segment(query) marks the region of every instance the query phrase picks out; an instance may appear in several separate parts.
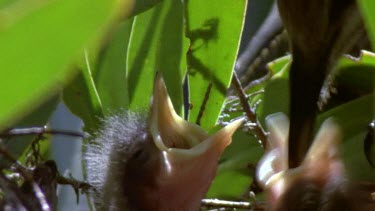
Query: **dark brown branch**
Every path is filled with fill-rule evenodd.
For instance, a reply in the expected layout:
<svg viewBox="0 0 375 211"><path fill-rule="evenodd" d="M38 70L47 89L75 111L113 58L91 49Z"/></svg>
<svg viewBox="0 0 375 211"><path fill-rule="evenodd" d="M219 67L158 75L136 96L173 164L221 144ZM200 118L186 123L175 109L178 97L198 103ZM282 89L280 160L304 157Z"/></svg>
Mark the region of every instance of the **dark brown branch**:
<svg viewBox="0 0 375 211"><path fill-rule="evenodd" d="M22 175L25 180L26 181L30 183L36 198L37 198L39 203L41 210L46 211L50 211L51 209L48 203L44 194L38 185L34 180L31 172L25 167L18 162L3 146L0 146L0 154L2 154L4 158L10 161L14 166L17 171L18 172Z"/></svg>
<svg viewBox="0 0 375 211"><path fill-rule="evenodd" d="M71 185L74 190L77 196L77 203L79 198L79 196L78 191L80 190L85 193L90 189L94 189L93 188L89 183L77 180L73 178L67 178L61 175L58 175L57 178L57 183L61 185Z"/></svg>
<svg viewBox="0 0 375 211"><path fill-rule="evenodd" d="M22 194L17 185L10 179L6 177L3 173L4 172L0 172L0 186L3 192L7 194L1 199L0 197L0 209L4 209L4 207L6 204L12 208L13 209L25 209L26 205L22 205L25 203L25 198ZM32 207L26 207L29 209Z"/></svg>
<svg viewBox="0 0 375 211"><path fill-rule="evenodd" d="M240 101L246 115L251 122L255 123L255 124L252 128L252 130L257 138L259 139L263 147L265 147L267 142L267 135L266 133L261 126L258 120L254 111L251 107L250 103L248 102L248 98L244 91L235 71L233 73L232 83L237 91Z"/></svg>
<svg viewBox="0 0 375 211"><path fill-rule="evenodd" d="M205 109L206 105L208 101L211 91L212 87L212 83L210 83L207 88L206 91L202 104L200 108L199 113L197 117L196 124L199 125L200 125L201 117L202 119Z"/></svg>

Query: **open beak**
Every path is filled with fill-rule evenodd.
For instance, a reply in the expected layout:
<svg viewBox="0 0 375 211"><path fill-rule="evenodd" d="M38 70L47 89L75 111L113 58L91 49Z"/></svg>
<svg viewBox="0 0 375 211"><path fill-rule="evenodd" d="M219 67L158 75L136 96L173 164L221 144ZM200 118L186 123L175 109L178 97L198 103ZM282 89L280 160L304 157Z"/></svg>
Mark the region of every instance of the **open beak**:
<svg viewBox="0 0 375 211"><path fill-rule="evenodd" d="M218 159L224 150L231 142L231 138L236 129L241 126L243 119L236 120L212 135L208 135L202 128L195 124L189 123L177 115L169 97L163 80L159 74L155 81L150 120L150 130L155 144L160 151L162 151L164 161L162 170L159 176L159 181L162 181L168 192L176 189L179 184L186 183L185 192L194 192L196 198L199 198L199 204L201 198L205 195L216 173Z"/></svg>
<svg viewBox="0 0 375 211"><path fill-rule="evenodd" d="M283 113L278 113L267 117L266 122L270 133L268 146L264 155L258 165L257 170L257 178L261 185L268 193L269 201L274 202L280 201L281 195L291 188L299 188L292 186L299 181L309 180L313 182L322 188L327 184L334 182L341 183L345 177L344 166L338 151L338 145L341 139L339 128L332 119L327 119L322 125L309 150L300 166L296 168L288 169L288 159L287 161L288 146L287 139L288 141L289 120Z"/></svg>

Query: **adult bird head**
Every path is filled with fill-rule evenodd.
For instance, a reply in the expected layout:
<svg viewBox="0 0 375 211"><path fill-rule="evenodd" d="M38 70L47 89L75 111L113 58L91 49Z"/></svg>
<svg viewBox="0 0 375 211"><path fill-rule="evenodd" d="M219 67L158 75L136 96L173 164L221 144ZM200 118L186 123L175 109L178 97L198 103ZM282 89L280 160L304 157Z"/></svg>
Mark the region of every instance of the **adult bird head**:
<svg viewBox="0 0 375 211"><path fill-rule="evenodd" d="M287 160L288 148L287 139L289 127L289 119L284 115L279 113L269 116L266 121L270 133L269 142L265 154L259 163L257 170L257 178L267 194L268 210L275 211L282 211L289 210L300 211L305 210L318 211L362 210L366 211L375 210L375 200L371 197L375 191L375 185L372 183L354 182L348 180L345 171L345 167L339 152L338 145L341 139L341 134L338 126L330 119L326 120L322 125L306 155L303 161L299 167L288 169L288 158Z"/></svg>
<svg viewBox="0 0 375 211"><path fill-rule="evenodd" d="M199 210L201 200L206 193L216 173L218 159L225 148L230 144L232 135L241 124L243 120L236 120L212 135L209 135L197 125L188 122L178 116L174 110L162 78L158 75L155 81L153 94L149 116L128 111L122 114L109 117L104 120L104 127L96 134L96 138L88 148L86 155L87 171L88 179L95 186L94 201L99 210Z"/></svg>

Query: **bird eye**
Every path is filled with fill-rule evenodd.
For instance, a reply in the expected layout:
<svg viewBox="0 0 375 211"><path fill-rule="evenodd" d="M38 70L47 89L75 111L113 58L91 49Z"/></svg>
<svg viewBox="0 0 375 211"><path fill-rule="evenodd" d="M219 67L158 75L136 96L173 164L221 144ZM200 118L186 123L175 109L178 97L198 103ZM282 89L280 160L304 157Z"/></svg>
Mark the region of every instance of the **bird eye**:
<svg viewBox="0 0 375 211"><path fill-rule="evenodd" d="M147 158L148 157L146 152L142 149L137 149L139 150L136 150L132 157L134 159L140 161L145 161Z"/></svg>

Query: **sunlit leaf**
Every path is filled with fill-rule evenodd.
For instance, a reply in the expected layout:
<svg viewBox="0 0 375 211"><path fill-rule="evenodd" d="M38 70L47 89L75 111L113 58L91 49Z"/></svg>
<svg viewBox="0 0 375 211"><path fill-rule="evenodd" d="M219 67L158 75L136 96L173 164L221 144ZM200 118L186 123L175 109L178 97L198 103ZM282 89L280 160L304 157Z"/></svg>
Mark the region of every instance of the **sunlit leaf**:
<svg viewBox="0 0 375 211"><path fill-rule="evenodd" d="M110 111L116 111L122 108L128 108L129 103L128 94L126 72L126 65L127 53L132 26L132 20L127 20L119 25L117 29L114 33L110 42L100 57L99 62L97 69L95 73L95 82L103 107L103 112L106 113Z"/></svg>
<svg viewBox="0 0 375 211"><path fill-rule="evenodd" d="M183 77L182 61L183 57L183 21L182 17L183 13L182 5L182 1L166 0L147 11L135 17L134 19L130 42L128 50L127 65L127 71L130 109L148 108L156 70L161 72L166 83L172 101L177 112L181 114L182 108L182 90L181 86Z"/></svg>
<svg viewBox="0 0 375 211"><path fill-rule="evenodd" d="M135 3L135 4L131 12L131 15L134 16L139 14L151 8L157 4L161 2L161 0L136 0Z"/></svg>
<svg viewBox="0 0 375 211"><path fill-rule="evenodd" d="M366 28L367 26L369 36L371 41L372 41L372 46L375 47L375 18L374 14L375 8L375 2L372 0L358 0L360 8L361 8L363 17L364 17Z"/></svg>
<svg viewBox="0 0 375 211"><path fill-rule="evenodd" d="M204 128L209 129L214 126L217 120L223 104L226 95L226 91L231 81L231 76L238 50L240 38L242 30L246 5L247 1L233 1L229 0L217 1L205 1L205 4L198 0L191 0L186 2L186 26L187 36L190 40L191 44L187 56L189 80L190 84L190 100L192 107L189 119L192 122L197 122Z"/></svg>

